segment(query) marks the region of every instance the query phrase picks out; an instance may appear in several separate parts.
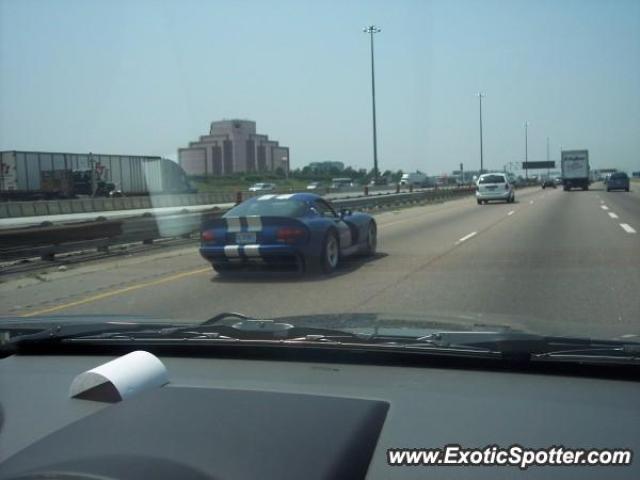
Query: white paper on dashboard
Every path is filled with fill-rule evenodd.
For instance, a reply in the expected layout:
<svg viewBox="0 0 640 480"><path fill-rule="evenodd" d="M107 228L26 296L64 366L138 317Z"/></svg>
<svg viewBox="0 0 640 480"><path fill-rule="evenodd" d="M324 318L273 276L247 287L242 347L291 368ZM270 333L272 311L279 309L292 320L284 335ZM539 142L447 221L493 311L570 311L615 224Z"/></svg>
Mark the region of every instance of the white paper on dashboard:
<svg viewBox="0 0 640 480"><path fill-rule="evenodd" d="M123 400L144 390L163 386L169 382L167 369L157 357L147 351L135 351L75 376L70 388L70 396L74 397L106 383L111 383Z"/></svg>

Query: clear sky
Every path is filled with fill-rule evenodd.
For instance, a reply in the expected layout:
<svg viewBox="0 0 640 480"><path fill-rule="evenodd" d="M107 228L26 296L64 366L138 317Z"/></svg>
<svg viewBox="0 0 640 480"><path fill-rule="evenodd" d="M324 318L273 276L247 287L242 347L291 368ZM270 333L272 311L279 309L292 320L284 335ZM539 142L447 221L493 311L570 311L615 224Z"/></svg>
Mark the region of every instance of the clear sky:
<svg viewBox="0 0 640 480"><path fill-rule="evenodd" d="M257 121L259 131L290 147L292 168L314 161L333 160L359 167L372 166L369 42L361 27L374 22L384 30L376 36L376 75L380 169L420 169L432 175L452 171L463 161L467 170L479 167L478 91L483 91L485 166L493 169L524 158L524 120L529 121L529 160L546 159L546 137L550 138L552 160L558 157L559 148L589 148L593 166L640 170L640 0L434 1L272 1L0 0L0 150L14 149L160 155L176 158L176 149L208 132L210 121L225 118L247 118Z"/></svg>

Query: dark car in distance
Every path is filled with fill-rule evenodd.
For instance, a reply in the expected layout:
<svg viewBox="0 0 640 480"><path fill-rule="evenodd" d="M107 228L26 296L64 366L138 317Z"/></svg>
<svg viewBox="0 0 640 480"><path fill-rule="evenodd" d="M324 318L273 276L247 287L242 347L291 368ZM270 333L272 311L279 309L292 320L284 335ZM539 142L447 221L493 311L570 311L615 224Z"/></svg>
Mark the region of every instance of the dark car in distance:
<svg viewBox="0 0 640 480"><path fill-rule="evenodd" d="M629 193L630 189L630 180L628 176L625 172L618 172L611 174L606 183L606 191L608 192L614 190L623 190Z"/></svg>

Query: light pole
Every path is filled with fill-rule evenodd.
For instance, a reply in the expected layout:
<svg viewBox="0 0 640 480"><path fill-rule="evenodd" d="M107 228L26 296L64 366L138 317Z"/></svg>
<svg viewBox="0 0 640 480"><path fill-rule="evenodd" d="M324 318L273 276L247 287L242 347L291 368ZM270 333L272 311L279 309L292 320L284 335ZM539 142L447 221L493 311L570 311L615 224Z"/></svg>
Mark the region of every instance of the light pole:
<svg viewBox="0 0 640 480"><path fill-rule="evenodd" d="M477 95L479 99L479 117L480 139L480 175L484 174L483 173L483 130L482 107L482 98L486 96L482 93L480 91Z"/></svg>
<svg viewBox="0 0 640 480"><path fill-rule="evenodd" d="M549 137L547 137L546 140L546 148L547 157L546 159L548 163L550 160L550 150L549 141ZM548 171L547 174L549 177L550 173L550 167L548 167Z"/></svg>
<svg viewBox="0 0 640 480"><path fill-rule="evenodd" d="M528 180L528 164L527 166L528 160L528 130L529 122L525 121L524 125L525 129L525 179Z"/></svg>
<svg viewBox="0 0 640 480"><path fill-rule="evenodd" d="M382 32L380 28L374 25L371 25L364 28L362 32L370 34L371 71L372 99L373 136L374 181L374 185L377 181L378 177L377 141L376 113L375 96L375 80L374 57L374 34Z"/></svg>

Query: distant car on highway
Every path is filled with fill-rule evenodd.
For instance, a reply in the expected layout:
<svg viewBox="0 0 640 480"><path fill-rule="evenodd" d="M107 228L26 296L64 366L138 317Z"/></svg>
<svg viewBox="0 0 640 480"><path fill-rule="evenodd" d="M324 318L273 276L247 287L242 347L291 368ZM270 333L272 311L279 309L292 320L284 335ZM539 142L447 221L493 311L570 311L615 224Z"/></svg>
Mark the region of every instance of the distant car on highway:
<svg viewBox="0 0 640 480"><path fill-rule="evenodd" d="M557 185L562 185L563 182L562 177L555 177L554 179L554 183Z"/></svg>
<svg viewBox="0 0 640 480"><path fill-rule="evenodd" d="M629 193L630 187L630 180L628 176L625 172L618 172L611 174L606 183L606 191L608 192L614 190L623 190Z"/></svg>
<svg viewBox="0 0 640 480"><path fill-rule="evenodd" d="M481 175L478 179L477 184L476 197L478 205L480 205L489 201L500 200L510 203L515 202L515 197L514 188L504 173L488 173Z"/></svg>
<svg viewBox="0 0 640 480"><path fill-rule="evenodd" d="M350 178L333 178L331 182L331 189L338 190L354 187L354 183L352 179Z"/></svg>
<svg viewBox="0 0 640 480"><path fill-rule="evenodd" d="M556 184L555 180L549 177L546 177L542 179L542 188L544 189L548 187L553 188L557 188L557 184Z"/></svg>
<svg viewBox="0 0 640 480"><path fill-rule="evenodd" d="M273 191L276 189L276 185L272 183L256 183L248 189L251 192L264 192Z"/></svg>
<svg viewBox="0 0 640 480"><path fill-rule="evenodd" d="M316 190L320 188L321 186L321 182L310 182L306 187L307 190Z"/></svg>
<svg viewBox="0 0 640 480"><path fill-rule="evenodd" d="M254 197L234 207L220 218L204 220L201 229L201 240L200 255L212 264L214 270L220 274L258 268L294 271L305 271L328 274L334 271L342 259L354 255L374 256L377 246L377 225L372 215L346 210L338 211L328 202L318 195L311 193L271 194Z"/></svg>

